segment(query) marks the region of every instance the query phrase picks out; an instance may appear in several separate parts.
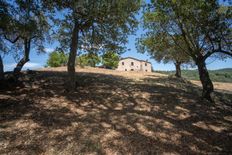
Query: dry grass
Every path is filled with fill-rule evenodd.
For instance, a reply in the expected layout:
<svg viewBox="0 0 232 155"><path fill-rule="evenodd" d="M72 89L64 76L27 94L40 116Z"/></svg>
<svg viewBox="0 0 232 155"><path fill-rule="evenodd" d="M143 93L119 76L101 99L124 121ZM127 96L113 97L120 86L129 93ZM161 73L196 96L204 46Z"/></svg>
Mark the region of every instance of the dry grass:
<svg viewBox="0 0 232 155"><path fill-rule="evenodd" d="M232 94L232 83L227 83L219 82L215 82L213 83L214 85L215 90L219 92L223 92ZM192 83L198 85L200 88L201 86L201 85L200 81L191 80Z"/></svg>
<svg viewBox="0 0 232 155"><path fill-rule="evenodd" d="M216 93L215 97L216 103L212 104L201 100L199 96L200 91L198 86L194 85L187 81L168 77L160 74L148 73L138 73L120 72L102 69L95 69L91 68L83 69L78 69L77 78L80 82L76 92L70 93L63 92L64 84L64 80L66 73L64 68L59 68L55 69L44 69L33 74L23 74L22 79L23 83L20 85L16 85L14 89L4 90L0 91L0 154L26 154L30 155L35 154L65 154L157 154L232 154L232 108L231 102L232 96L229 94Z"/></svg>

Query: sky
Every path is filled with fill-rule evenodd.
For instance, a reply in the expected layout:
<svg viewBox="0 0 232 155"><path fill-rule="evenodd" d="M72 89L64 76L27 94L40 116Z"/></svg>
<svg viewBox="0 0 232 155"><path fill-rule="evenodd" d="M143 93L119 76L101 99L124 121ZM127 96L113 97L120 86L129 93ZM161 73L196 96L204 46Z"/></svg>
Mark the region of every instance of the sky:
<svg viewBox="0 0 232 155"><path fill-rule="evenodd" d="M140 25L138 29L134 35L132 35L128 36L128 42L126 45L127 49L131 49L124 52L121 56L122 58L125 57L132 57L143 60L147 60L152 63L153 69L156 70L162 70L166 71L175 70L175 66L171 63L166 64L157 62L153 59L151 59L149 55L145 53L146 54L143 54L138 51L137 51L135 43L136 43L136 38L139 38L144 32L144 31ZM32 69L36 69L43 68L46 64L48 57L49 53L53 51L56 47L57 43L55 43L51 45L46 44L46 50L47 52L42 54L38 54L35 50L32 49L30 55L30 61L24 65L23 70ZM232 68L232 59L227 59L222 61L222 60L215 59L213 60L209 60L206 62L208 70L214 70L224 68ZM5 55L3 58L4 66L4 70L7 71L11 71L16 66L16 62L13 57L12 55ZM136 18L140 19L141 15L140 13ZM195 68L187 68L190 69L197 69Z"/></svg>

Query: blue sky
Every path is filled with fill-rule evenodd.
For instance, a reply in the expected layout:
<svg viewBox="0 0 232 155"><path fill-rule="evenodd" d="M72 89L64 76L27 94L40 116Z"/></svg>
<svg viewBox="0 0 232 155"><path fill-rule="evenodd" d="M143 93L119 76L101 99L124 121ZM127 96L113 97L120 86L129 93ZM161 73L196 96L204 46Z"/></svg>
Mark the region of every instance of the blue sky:
<svg viewBox="0 0 232 155"><path fill-rule="evenodd" d="M122 54L121 57L129 57L127 56L133 57L144 60L147 60L151 62L154 70L174 70L175 68L175 66L171 63L167 64L159 63L152 59L149 58L151 57L147 54L142 54L138 52L135 46L135 40L141 33L142 30L140 28L136 34L138 35L133 35L129 36L127 45L126 45L128 49L132 49L129 51L124 51L126 52ZM29 62L25 65L24 69L34 69L41 68L45 65L48 58L48 53L52 51L56 47L53 45L49 45L51 46L47 46L47 53L45 54L37 54L37 52L32 50L30 56L30 62ZM219 60L209 60L207 63L207 65L208 69L215 70L213 69L227 68L231 68L232 66L232 59L228 59L223 61ZM5 70L11 70L15 67L16 63L12 55L8 55L3 58L5 66Z"/></svg>
<svg viewBox="0 0 232 155"><path fill-rule="evenodd" d="M143 54L138 52L135 45L136 41L135 42L136 38L140 37L140 35L144 33L142 28L140 26L134 35L132 35L128 36L128 42L126 45L127 49L131 49L129 50L124 52L121 56L122 57L128 57L128 56L143 60L147 60L151 62L154 70L174 70L175 66L171 63L167 64L159 63L152 59L150 57L147 53ZM47 45L46 48L47 53L43 54L37 54L37 52L33 50L31 51L30 58L30 62L26 63L23 69L36 69L41 68L45 66L47 61L49 52L53 51L55 48L57 44L52 44L54 45ZM218 60L208 60L207 63L207 68L211 70L225 68L231 68L232 66L232 59L227 59L222 61L217 59ZM7 71L12 70L16 65L16 63L12 55L7 55L3 57L4 65L4 69ZM140 19L141 15L138 15L137 18ZM194 68L188 68L191 69L196 69Z"/></svg>

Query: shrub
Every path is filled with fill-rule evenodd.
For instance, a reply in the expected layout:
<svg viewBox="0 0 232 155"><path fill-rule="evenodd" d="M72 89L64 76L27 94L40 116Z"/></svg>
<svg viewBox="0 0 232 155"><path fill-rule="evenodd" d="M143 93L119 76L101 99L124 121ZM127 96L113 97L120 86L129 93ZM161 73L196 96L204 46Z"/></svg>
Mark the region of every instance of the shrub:
<svg viewBox="0 0 232 155"><path fill-rule="evenodd" d="M76 64L82 66L80 67L89 66L94 67L98 64L100 63L100 58L97 54L91 53L87 53L89 54L84 54L80 56L78 56L76 60Z"/></svg>
<svg viewBox="0 0 232 155"><path fill-rule="evenodd" d="M105 68L109 68L113 69L117 68L119 61L119 57L117 53L110 51L108 52L106 52L102 57L102 62L103 66L107 67Z"/></svg>
<svg viewBox="0 0 232 155"><path fill-rule="evenodd" d="M53 52L49 54L49 57L47 62L47 66L53 67L57 67L64 66L67 64L68 58L63 52L61 52L53 51Z"/></svg>

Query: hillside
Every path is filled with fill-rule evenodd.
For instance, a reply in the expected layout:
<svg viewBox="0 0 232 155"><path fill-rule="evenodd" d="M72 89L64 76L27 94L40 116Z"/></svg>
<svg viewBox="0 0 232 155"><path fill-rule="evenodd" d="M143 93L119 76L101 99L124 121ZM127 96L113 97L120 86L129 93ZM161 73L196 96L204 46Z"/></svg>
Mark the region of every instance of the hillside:
<svg viewBox="0 0 232 155"><path fill-rule="evenodd" d="M224 72L224 71L228 72L232 72L232 68L222 68L224 69L219 69L214 71L220 71Z"/></svg>
<svg viewBox="0 0 232 155"><path fill-rule="evenodd" d="M175 154L230 154L232 142L232 104L232 95L216 92L214 96L215 102L214 104L208 102L200 99L200 87L186 80L181 80L158 73L119 72L112 70L89 68L77 69L78 86L75 92L67 93L64 89L66 72L66 68L48 68L37 71L23 73L20 78L20 82L12 88L0 90L0 154L44 154L48 155L65 154ZM226 86L232 88L230 84Z"/></svg>
<svg viewBox="0 0 232 155"><path fill-rule="evenodd" d="M231 83L232 81L232 68L224 68L226 69L213 70L209 70L209 74L211 79L212 79L213 82L226 82ZM199 80L199 75L197 70L182 70L182 76L187 79L194 80ZM154 72L170 75L174 75L175 73L175 71L156 71Z"/></svg>

